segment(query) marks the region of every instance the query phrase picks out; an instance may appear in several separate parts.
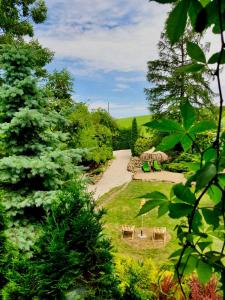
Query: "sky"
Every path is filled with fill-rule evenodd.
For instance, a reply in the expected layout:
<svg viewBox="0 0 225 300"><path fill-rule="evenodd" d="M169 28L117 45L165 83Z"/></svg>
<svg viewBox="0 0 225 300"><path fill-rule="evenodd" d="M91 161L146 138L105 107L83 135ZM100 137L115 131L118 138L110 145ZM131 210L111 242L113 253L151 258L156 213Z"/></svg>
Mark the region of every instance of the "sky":
<svg viewBox="0 0 225 300"><path fill-rule="evenodd" d="M48 70L68 68L74 79L74 100L88 103L91 110L99 107L107 109L108 101L111 115L117 118L148 114L148 104L143 90L151 85L146 81L147 61L157 59L157 46L169 7L145 0L46 0L48 8L48 18L45 23L37 26L35 33L41 44L55 52L55 57Z"/></svg>

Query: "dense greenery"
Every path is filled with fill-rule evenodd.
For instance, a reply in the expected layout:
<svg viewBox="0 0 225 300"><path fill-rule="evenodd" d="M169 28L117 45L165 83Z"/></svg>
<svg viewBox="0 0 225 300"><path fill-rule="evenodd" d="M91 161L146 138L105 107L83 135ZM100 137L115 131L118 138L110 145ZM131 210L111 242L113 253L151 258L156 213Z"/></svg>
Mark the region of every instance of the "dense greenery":
<svg viewBox="0 0 225 300"><path fill-rule="evenodd" d="M92 201L89 194L84 191L84 187L81 182L72 182L58 196L54 204L52 205L43 228L42 235L35 246L32 258L28 259L21 257L19 261L15 261L7 275L9 282L3 289L3 299L37 299L63 299L68 291L72 289L76 290L78 295L85 295L85 299L108 299L116 297L117 292L115 278L112 272L113 271L112 258L110 252L111 247L109 241L102 236L102 226L100 221L103 211L95 211L95 205Z"/></svg>
<svg viewBox="0 0 225 300"><path fill-rule="evenodd" d="M178 184L173 187L170 197L158 192L148 194L149 201L141 208L140 215L157 207L166 214L168 211L170 218L178 220L177 231L177 238L181 246L170 256L175 265L176 272L183 294L186 295L182 285L182 276L196 271L202 283L206 283L215 271L219 276L224 300L225 298L225 236L224 231L225 221L224 190L225 186L224 179L224 134L222 130L223 95L221 85L221 65L225 63L224 52L225 8L221 0L205 1L164 1L158 0L159 3L176 2L174 7L168 18L166 25L167 35L172 46L185 36L186 23L189 18L194 31L200 33L210 28L214 34L219 34L221 43L219 52L214 53L208 60L203 50L198 44L188 41L186 45L189 49L188 54L192 62L178 68L177 72L185 75L199 72L208 68L217 80L220 103L218 114L218 125L214 122L205 120L196 123L197 116L196 111L189 101L181 104L182 124L169 119L161 119L153 122L148 125L160 132L169 133L162 141L158 148L166 150L172 149L176 144L180 143L186 152L194 144L201 158L198 170L188 179L186 185ZM198 143L198 134L214 129L216 133L213 143L208 148L199 148ZM208 206L202 201L206 193L210 198L212 202ZM197 182L192 190L191 186L193 181ZM210 66L215 64L215 68Z"/></svg>
<svg viewBox="0 0 225 300"><path fill-rule="evenodd" d="M154 118L158 118L168 116L171 118L179 119L180 117L179 111L180 103L184 103L187 98L195 107L201 108L200 113L207 112L211 113L213 111L212 92L209 85L209 76L205 70L201 72L193 73L181 73L176 71L177 68L185 65L194 61L188 55L189 52L193 44L200 45L200 35L194 34L189 28L178 42L171 44L164 31L161 35L161 39L158 44L159 58L148 62L148 68L147 79L154 86L145 90L145 91L149 105L150 112L154 114Z"/></svg>
<svg viewBox="0 0 225 300"><path fill-rule="evenodd" d="M138 138L138 131L137 122L136 118L133 118L132 124L131 131L130 146L132 155L135 156L136 152L135 154L135 144Z"/></svg>
<svg viewBox="0 0 225 300"><path fill-rule="evenodd" d="M87 105L83 103L74 104L68 117L69 123L68 133L69 132L71 139L70 144L74 147L89 149L85 156L83 156L83 164L87 165L91 167L95 167L102 163L104 163L108 160L112 158L113 154L113 138L116 133L117 127L115 122L111 116L104 110L100 109L90 112Z"/></svg>
<svg viewBox="0 0 225 300"><path fill-rule="evenodd" d="M10 231L16 241L23 247L27 247L26 241L27 235L34 234L36 230L34 226L40 223L45 214L43 209L47 209L52 203L56 192L61 189L63 183L73 176L76 169L75 163L80 160L80 151L67 149L65 142L67 137L63 132L53 130L62 117L55 111L48 110L48 102L42 92L38 87L35 79L32 75L32 57L27 49L4 46L2 51L1 58L1 65L4 71L3 76L3 84L0 88L0 99L1 147L3 156L0 160L0 186L3 192L3 203L10 218L12 227ZM16 234L13 233L17 226L19 229ZM31 229L27 231L27 221ZM25 225L26 229L23 230L19 227Z"/></svg>
<svg viewBox="0 0 225 300"><path fill-rule="evenodd" d="M36 23L36 24L44 22L47 16L47 8L44 0L23 0L19 1L0 1L0 13L1 17L0 24L0 35L11 35L19 37L27 35L32 36L34 35L33 28L33 24Z"/></svg>
<svg viewBox="0 0 225 300"><path fill-rule="evenodd" d="M0 292L2 288L3 288L7 281L6 276L6 272L7 266L9 259L9 245L7 245L6 228L7 228L6 224L6 220L5 211L2 205L0 205ZM1 298L1 293L0 295L0 300Z"/></svg>

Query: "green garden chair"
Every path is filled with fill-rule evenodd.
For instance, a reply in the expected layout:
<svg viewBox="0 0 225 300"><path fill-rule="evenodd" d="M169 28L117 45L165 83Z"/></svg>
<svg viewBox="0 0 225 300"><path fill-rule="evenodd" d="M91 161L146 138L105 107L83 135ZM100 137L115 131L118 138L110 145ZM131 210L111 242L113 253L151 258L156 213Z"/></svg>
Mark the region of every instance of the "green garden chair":
<svg viewBox="0 0 225 300"><path fill-rule="evenodd" d="M161 169L157 161L155 159L153 162L153 169L156 171L161 171Z"/></svg>
<svg viewBox="0 0 225 300"><path fill-rule="evenodd" d="M142 165L142 170L145 172L150 172L151 170L147 161L144 161Z"/></svg>

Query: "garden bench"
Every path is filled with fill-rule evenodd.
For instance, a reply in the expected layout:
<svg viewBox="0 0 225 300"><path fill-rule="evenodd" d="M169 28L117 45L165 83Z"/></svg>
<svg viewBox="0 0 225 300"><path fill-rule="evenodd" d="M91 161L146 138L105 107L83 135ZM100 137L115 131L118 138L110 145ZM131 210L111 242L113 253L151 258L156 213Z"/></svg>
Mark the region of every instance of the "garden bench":
<svg viewBox="0 0 225 300"><path fill-rule="evenodd" d="M135 228L135 226L126 225L122 225L122 236L123 238L128 237L130 237L132 239L134 238Z"/></svg>
<svg viewBox="0 0 225 300"><path fill-rule="evenodd" d="M164 245L166 241L166 227L154 227L153 230L152 238L153 240L153 245L155 241L162 241Z"/></svg>

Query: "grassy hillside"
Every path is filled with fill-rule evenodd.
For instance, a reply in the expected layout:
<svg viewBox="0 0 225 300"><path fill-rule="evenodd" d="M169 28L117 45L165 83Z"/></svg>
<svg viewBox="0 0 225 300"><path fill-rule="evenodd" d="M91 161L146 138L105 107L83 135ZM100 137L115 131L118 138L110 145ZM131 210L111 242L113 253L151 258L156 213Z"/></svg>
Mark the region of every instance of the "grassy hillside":
<svg viewBox="0 0 225 300"><path fill-rule="evenodd" d="M132 121L134 117L127 117L129 118L124 118L116 119L117 125L118 123L119 128L123 129L127 129L131 128L132 122ZM137 121L138 125L138 127L139 127L146 123L150 121L151 117L150 115L145 115L141 116L136 116Z"/></svg>

